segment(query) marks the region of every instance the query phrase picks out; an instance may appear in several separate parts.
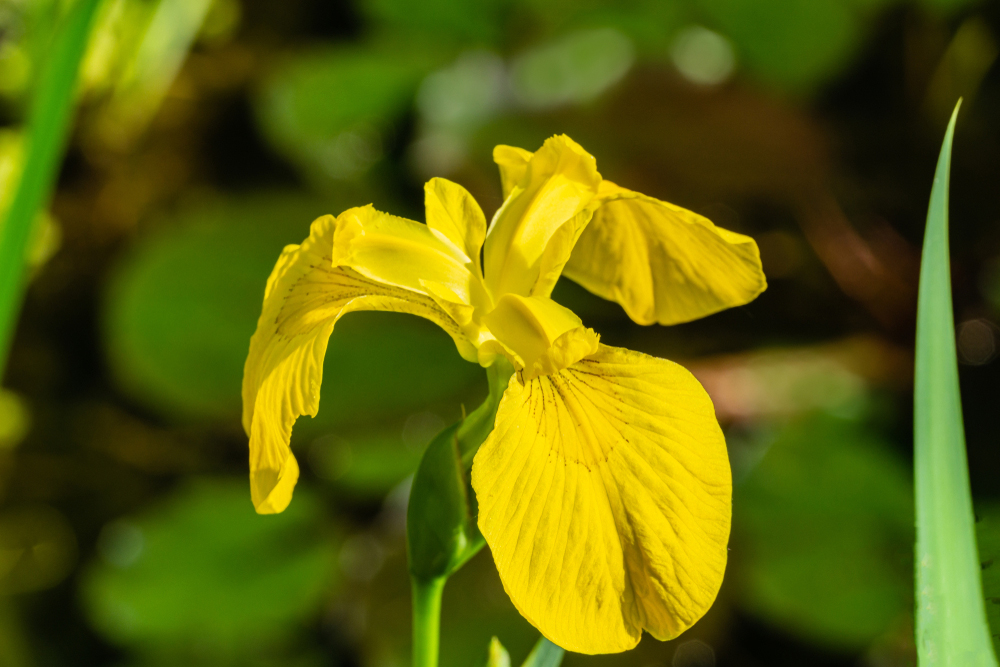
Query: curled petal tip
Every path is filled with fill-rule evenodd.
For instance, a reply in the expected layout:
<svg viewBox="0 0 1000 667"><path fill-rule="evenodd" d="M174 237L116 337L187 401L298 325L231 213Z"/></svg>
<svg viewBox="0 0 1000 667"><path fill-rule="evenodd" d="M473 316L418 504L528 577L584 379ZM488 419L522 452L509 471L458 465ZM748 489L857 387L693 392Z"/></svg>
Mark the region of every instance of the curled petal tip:
<svg viewBox="0 0 1000 667"><path fill-rule="evenodd" d="M299 474L299 469L295 457L290 453L279 469L265 468L251 471L250 477L251 485L251 495L257 514L273 514L283 512L290 503Z"/></svg>

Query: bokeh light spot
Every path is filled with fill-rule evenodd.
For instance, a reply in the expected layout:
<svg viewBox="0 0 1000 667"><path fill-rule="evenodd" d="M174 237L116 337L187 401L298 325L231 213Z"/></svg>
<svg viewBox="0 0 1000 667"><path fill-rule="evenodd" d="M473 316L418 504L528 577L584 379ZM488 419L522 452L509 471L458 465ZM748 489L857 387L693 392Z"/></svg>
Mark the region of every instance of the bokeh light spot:
<svg viewBox="0 0 1000 667"><path fill-rule="evenodd" d="M671 51L673 61L679 72L688 80L699 85L718 85L729 79L735 69L736 60L734 51L729 41L721 35L701 26L690 26L679 33L675 39Z"/></svg>
<svg viewBox="0 0 1000 667"><path fill-rule="evenodd" d="M385 550L376 538L367 532L347 538L340 551L339 563L343 572L352 579L362 582L371 581L380 570L385 560Z"/></svg>
<svg viewBox="0 0 1000 667"><path fill-rule="evenodd" d="M26 405L18 395L10 391L0 390L0 449L6 449L16 446L27 434L30 427L30 415Z"/></svg>
<svg viewBox="0 0 1000 667"><path fill-rule="evenodd" d="M594 99L624 77L634 62L634 48L630 40L618 31L609 28L574 33L558 41L527 52L513 62L511 74L511 86L516 99L527 108L542 109L587 102Z"/></svg>
<svg viewBox="0 0 1000 667"><path fill-rule="evenodd" d="M714 650L707 644L696 639L683 642L679 645L674 654L672 662L672 667L715 667L716 663Z"/></svg>
<svg viewBox="0 0 1000 667"><path fill-rule="evenodd" d="M972 319L961 323L958 328L957 345L960 360L964 363L970 365L983 365L994 359L997 351L995 331L993 325L984 319Z"/></svg>
<svg viewBox="0 0 1000 667"><path fill-rule="evenodd" d="M108 523L102 530L99 536L97 546L99 555L106 563L122 569L130 567L138 561L144 550L144 536L142 530L133 523L121 520Z"/></svg>

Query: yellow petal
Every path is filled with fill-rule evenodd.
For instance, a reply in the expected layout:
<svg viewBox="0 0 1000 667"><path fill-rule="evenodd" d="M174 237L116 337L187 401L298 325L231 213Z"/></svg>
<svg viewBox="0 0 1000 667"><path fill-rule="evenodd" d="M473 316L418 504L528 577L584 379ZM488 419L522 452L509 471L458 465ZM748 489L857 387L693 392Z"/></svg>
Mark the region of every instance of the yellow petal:
<svg viewBox="0 0 1000 667"><path fill-rule="evenodd" d="M593 213L593 208L589 207L558 228L550 239L539 260L539 270L537 279L531 291L532 296L549 297L563 272L566 265L578 240L590 221Z"/></svg>
<svg viewBox="0 0 1000 667"><path fill-rule="evenodd" d="M605 181L601 183L600 205L580 237L564 270L565 275L599 296L619 303L633 320L641 324L674 324L694 320L725 309L749 303L767 287L756 243L749 237L716 227L707 219L683 208L628 190Z"/></svg>
<svg viewBox="0 0 1000 667"><path fill-rule="evenodd" d="M485 243L484 257L486 285L496 299L507 293L529 295L539 275L541 259L550 239L562 225L587 211L601 181L594 158L568 137L558 136L549 139L530 159L523 175L493 219Z"/></svg>
<svg viewBox="0 0 1000 667"><path fill-rule="evenodd" d="M548 298L538 297L523 297L508 293L499 300L495 309L483 318L490 331L503 346L515 353L517 357L514 361L522 366L525 380L530 380L541 374L554 373L597 351L599 337L590 329L584 327L581 320L571 311Z"/></svg>
<svg viewBox="0 0 1000 667"><path fill-rule="evenodd" d="M689 372L674 363L627 350L600 345L598 353L556 374L526 381L514 375L499 406L495 429L473 459L472 480L479 504L479 526L492 552L506 590L519 611L549 639L568 650L590 654L625 651L639 642L643 628L659 640L673 639L696 622L714 602L725 571L731 512L731 478L725 443L709 397Z"/></svg>
<svg viewBox="0 0 1000 667"><path fill-rule="evenodd" d="M475 361L477 353L460 328L431 298L396 286L376 282L348 268L334 266L332 262L333 241L337 222L332 216L324 216L313 223L310 235L302 244L286 247L268 281L262 313L251 341L243 378L243 425L250 438L250 471L252 500L259 513L280 512L289 504L298 475L298 467L289 447L292 425L301 414L315 415L318 410L324 358L328 340L336 322L344 313L356 310L385 310L415 314L435 322L451 335L464 358Z"/></svg>
<svg viewBox="0 0 1000 667"><path fill-rule="evenodd" d="M533 296L549 297L558 280L577 240L592 216L594 203L557 228L550 238L539 260L539 275L530 293ZM500 170L504 198L506 199L515 185L519 183L524 176L533 154L526 150L511 146L499 145L494 148L494 159Z"/></svg>
<svg viewBox="0 0 1000 667"><path fill-rule="evenodd" d="M461 186L443 178L433 178L425 184L425 206L427 226L441 233L461 249L468 258L472 260L477 273L481 275L480 254L486 233L486 220L481 208L469 192Z"/></svg>
<svg viewBox="0 0 1000 667"><path fill-rule="evenodd" d="M500 172L503 198L506 199L515 186L519 183L526 171L528 163L533 155L530 151L516 147L504 145L499 145L494 148L493 155L494 162L498 165Z"/></svg>
<svg viewBox="0 0 1000 667"><path fill-rule="evenodd" d="M463 327L472 324L475 308L471 305L464 303L462 299L447 287L440 284L425 280L421 282L424 292L429 296L458 324Z"/></svg>
<svg viewBox="0 0 1000 667"><path fill-rule="evenodd" d="M470 303L471 283L474 279L471 259L457 246L443 234L423 224L377 211L371 205L347 210L337 217L332 259L333 265L346 266L371 279L415 291L423 292L421 281L433 282L444 286L460 297L464 303Z"/></svg>

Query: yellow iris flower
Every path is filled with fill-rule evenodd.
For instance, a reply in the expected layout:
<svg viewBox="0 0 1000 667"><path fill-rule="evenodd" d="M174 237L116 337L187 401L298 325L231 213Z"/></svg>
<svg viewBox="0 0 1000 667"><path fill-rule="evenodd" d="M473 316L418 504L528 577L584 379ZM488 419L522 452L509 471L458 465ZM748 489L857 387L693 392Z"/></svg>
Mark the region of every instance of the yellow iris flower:
<svg viewBox="0 0 1000 667"><path fill-rule="evenodd" d="M481 208L462 186L437 177L426 184L426 225L386 214L368 206L317 219L303 244L285 247L268 281L262 313L250 347L243 384L243 423L250 437L251 495L258 513L280 512L289 504L299 471L288 444L295 419L318 410L324 352L337 319L352 310L386 310L415 314L437 323L453 338L462 357L489 367L501 354L516 368L497 411L494 429L475 456L471 475L479 506L478 525L490 547L506 591L521 613L551 641L569 650L585 653L619 652L635 646L644 629L660 640L678 636L704 614L716 597L726 565L731 512L731 475L724 438L708 395L690 373L675 363L607 345L572 312L549 298L557 279L564 274L599 296L618 302L638 324L676 324L749 302L767 287L753 239L719 228L697 214L602 180L593 157L567 136L555 136L534 153L503 145L495 149L505 200L488 227Z"/></svg>

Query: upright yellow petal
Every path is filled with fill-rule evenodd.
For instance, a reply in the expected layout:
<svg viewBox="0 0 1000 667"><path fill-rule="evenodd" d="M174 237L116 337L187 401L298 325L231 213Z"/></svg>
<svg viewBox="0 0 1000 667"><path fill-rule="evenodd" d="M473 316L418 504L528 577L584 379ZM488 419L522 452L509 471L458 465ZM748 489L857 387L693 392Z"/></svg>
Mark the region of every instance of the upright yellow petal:
<svg viewBox="0 0 1000 667"><path fill-rule="evenodd" d="M422 281L437 283L454 293L466 304L470 303L472 289L471 284L475 277L472 259L458 246L442 233L424 224L377 211L371 205L347 210L337 217L332 259L334 265L350 267L362 275L377 281L424 293Z"/></svg>
<svg viewBox="0 0 1000 667"><path fill-rule="evenodd" d="M427 226L441 233L465 253L468 258L472 260L477 273L481 276L480 254L486 233L486 220L481 208L469 192L462 186L443 178L433 178L425 184L425 206Z"/></svg>
<svg viewBox="0 0 1000 667"><path fill-rule="evenodd" d="M523 175L493 219L486 237L484 255L486 285L496 299L507 293L530 295L539 275L541 259L550 240L561 226L583 213L589 218L588 206L596 194L601 179L594 158L566 136L556 136L548 140L530 159Z"/></svg>
<svg viewBox="0 0 1000 667"><path fill-rule="evenodd" d="M695 623L714 602L725 571L731 513L731 478L725 443L708 396L693 376L677 364L630 351L601 345L598 353L556 374L529 381L513 376L500 405L494 430L475 457L471 476L479 504L479 526L491 549L506 591L520 612L550 640L571 651L591 654L624 651L636 645L644 628L661 641L675 637Z"/></svg>
<svg viewBox="0 0 1000 667"><path fill-rule="evenodd" d="M581 320L573 312L548 298L536 297L524 297L507 293L498 302L495 309L482 319L490 331L503 346L516 354L525 378L529 380L541 374L554 373L573 364L597 351L599 337L590 329L584 327Z"/></svg>
<svg viewBox="0 0 1000 667"><path fill-rule="evenodd" d="M498 165L500 172L503 198L506 199L515 186L520 182L526 172L528 163L533 155L530 151L516 147L504 145L499 145L494 148L493 155L494 162Z"/></svg>
<svg viewBox="0 0 1000 667"><path fill-rule="evenodd" d="M590 205L562 224L551 235L538 261L538 276L530 292L532 296L549 297L561 274L581 233L589 222L595 208L600 202L595 198ZM514 186L522 181L533 153L517 147L499 145L494 148L494 160L500 171L504 199L508 197Z"/></svg>
<svg viewBox="0 0 1000 667"><path fill-rule="evenodd" d="M601 203L577 242L563 273L598 296L618 302L632 319L641 324L674 324L694 320L725 309L749 303L767 288L757 246L752 238L716 227L708 219L682 208L623 188L603 180L599 197Z"/></svg>
<svg viewBox="0 0 1000 667"><path fill-rule="evenodd" d="M301 244L286 247L268 281L262 313L251 341L243 378L243 425L250 438L250 472L252 500L259 513L280 512L289 504L298 475L298 467L289 447L292 426L300 415L315 415L318 410L324 358L328 340L336 322L344 313L356 310L385 310L415 314L435 322L451 335L464 358L476 360L476 350L465 337L457 324L429 297L397 286L376 282L348 268L334 266L332 256L337 219L325 215L313 223L309 237Z"/></svg>
<svg viewBox="0 0 1000 667"><path fill-rule="evenodd" d="M593 212L593 204L559 227L551 237L539 260L538 276L531 290L531 296L549 297L562 274L576 244L590 222Z"/></svg>

